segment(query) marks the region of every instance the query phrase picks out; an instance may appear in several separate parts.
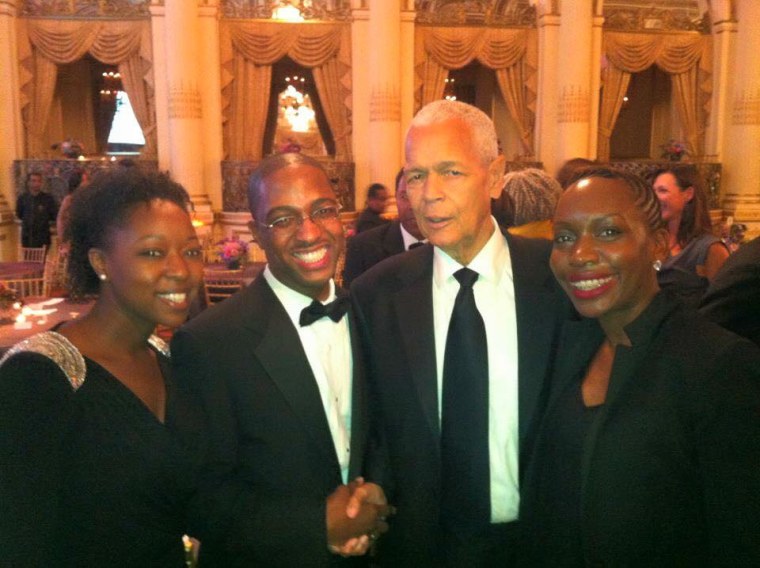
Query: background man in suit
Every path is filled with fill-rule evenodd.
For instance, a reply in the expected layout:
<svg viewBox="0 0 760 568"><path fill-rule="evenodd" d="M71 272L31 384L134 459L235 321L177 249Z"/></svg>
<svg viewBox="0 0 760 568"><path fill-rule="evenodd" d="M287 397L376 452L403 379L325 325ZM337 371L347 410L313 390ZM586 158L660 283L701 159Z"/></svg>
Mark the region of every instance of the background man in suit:
<svg viewBox="0 0 760 568"><path fill-rule="evenodd" d="M332 278L344 241L338 204L327 175L317 161L294 152L266 158L250 178L249 201L253 220L250 228L266 254L268 264L261 276L236 296L200 314L176 333L172 345L178 381L189 387L200 400L207 422L208 448L202 464L199 497L193 508L194 534L202 541L201 560L205 566L329 566L345 560L329 552L360 553L367 549L368 537L387 528L383 517L388 513L381 490L373 484L347 483L360 473L367 435L366 400L361 357L357 356L344 301L340 299Z"/></svg>
<svg viewBox="0 0 760 568"><path fill-rule="evenodd" d="M372 183L367 190L367 199L365 208L359 216L355 224L356 232L360 233L373 228L389 223L389 221L381 217L385 210L388 197L388 191L386 187L379 183Z"/></svg>
<svg viewBox="0 0 760 568"><path fill-rule="evenodd" d="M727 329L745 337L760 345L760 236L742 246L728 258L711 283L701 302L700 310L703 315Z"/></svg>
<svg viewBox="0 0 760 568"><path fill-rule="evenodd" d="M420 228L431 244L388 259L353 281L352 293L369 366L370 389L386 449L388 469L374 473L398 508L391 533L381 544L381 554L386 566L510 566L514 556L519 505L519 469L528 432L534 423L551 358L552 347L567 305L548 268L549 242L502 235L490 213L490 199L500 193L504 162L498 155L496 135L492 121L478 109L459 102L439 101L427 105L415 116L407 134L405 174L409 197Z"/></svg>
<svg viewBox="0 0 760 568"><path fill-rule="evenodd" d="M386 258L405 251L425 239L417 224L407 193L402 169L398 173L395 181L398 218L390 223L369 230L355 236L348 240L343 277L343 285L348 287L353 280L368 269Z"/></svg>
<svg viewBox="0 0 760 568"><path fill-rule="evenodd" d="M42 174L37 172L27 174L27 191L18 196L16 207L16 215L21 221L21 238L23 247L35 247L50 246L51 242L50 226L56 219L58 209L54 198L48 193L43 192L42 188L44 183Z"/></svg>

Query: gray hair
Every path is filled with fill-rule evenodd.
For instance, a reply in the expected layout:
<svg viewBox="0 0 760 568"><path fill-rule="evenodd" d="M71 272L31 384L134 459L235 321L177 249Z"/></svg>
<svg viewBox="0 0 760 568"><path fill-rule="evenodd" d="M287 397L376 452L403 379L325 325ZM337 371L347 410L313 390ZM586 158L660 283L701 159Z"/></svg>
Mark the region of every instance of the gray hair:
<svg viewBox="0 0 760 568"><path fill-rule="evenodd" d="M559 197L562 192L562 188L558 181L542 170L535 168L529 168L523 170L510 172L505 175L503 191L508 195L514 206L514 224L519 226L531 222L552 219Z"/></svg>
<svg viewBox="0 0 760 568"><path fill-rule="evenodd" d="M493 122L486 114L479 109L471 105L457 101L443 100L438 100L425 105L414 117L407 131L407 137L411 128L436 124L450 120L460 120L468 125L475 150L485 164L489 164L498 157L498 140Z"/></svg>
<svg viewBox="0 0 760 568"><path fill-rule="evenodd" d="M252 216L256 219L256 212L262 197L262 186L265 179L276 172L291 165L304 165L313 167L324 173L326 178L330 179L323 166L315 159L301 153L282 153L269 156L262 160L249 179L248 188L248 194L249 208Z"/></svg>

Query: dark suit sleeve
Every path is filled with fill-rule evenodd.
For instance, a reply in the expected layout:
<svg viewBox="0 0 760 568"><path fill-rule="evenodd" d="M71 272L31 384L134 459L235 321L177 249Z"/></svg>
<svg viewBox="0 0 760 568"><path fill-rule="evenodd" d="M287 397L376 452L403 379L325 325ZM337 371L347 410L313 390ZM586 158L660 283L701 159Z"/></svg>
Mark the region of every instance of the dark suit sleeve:
<svg viewBox="0 0 760 568"><path fill-rule="evenodd" d="M393 490L391 479L389 459L381 410L381 406L374 378L371 374L372 341L370 328L356 294L352 293L352 308L358 328L360 341L365 364L367 370L369 435L364 462L363 474L366 479L381 486L387 496L391 495Z"/></svg>
<svg viewBox="0 0 760 568"><path fill-rule="evenodd" d="M0 553L4 565L22 567L53 566L58 565L54 555L61 547L58 531L58 494L63 475L61 462L65 433L69 428L73 410L70 402L73 391L57 365L47 358L37 354L23 353L10 358L0 369Z"/></svg>
<svg viewBox="0 0 760 568"><path fill-rule="evenodd" d="M729 261L719 273L702 300L699 310L705 317L727 329L745 337L760 345L760 258L755 262L749 262L733 265Z"/></svg>
<svg viewBox="0 0 760 568"><path fill-rule="evenodd" d="M353 280L366 270L364 263L364 256L360 245L360 241L354 236L353 238L348 239L347 243L344 269L343 272L343 286L347 289Z"/></svg>
<svg viewBox="0 0 760 568"><path fill-rule="evenodd" d="M326 550L325 503L322 498L307 502L278 493L275 497L269 492L254 487L241 464L243 446L238 426L237 403L234 387L235 376L224 367L222 349L196 337L190 330L179 330L172 340L172 360L176 380L183 382L201 404L206 422L205 442L207 450L200 467L198 494L190 508L190 523L193 535L202 540L201 557L205 566L226 566L231 558L257 559L260 564L282 562L289 550L297 549L300 555L316 559L324 558ZM256 458L248 456L248 463Z"/></svg>
<svg viewBox="0 0 760 568"><path fill-rule="evenodd" d="M758 535L760 524L760 353L748 342L737 340L732 347L723 351L709 371L711 378L704 383L706 389L701 394L703 403L694 409L694 429L696 456L704 490L704 503L712 560L708 565L760 566L760 539Z"/></svg>
<svg viewBox="0 0 760 568"><path fill-rule="evenodd" d="M22 194L17 197L15 212L17 218L21 220L23 220L24 210L24 200Z"/></svg>
<svg viewBox="0 0 760 568"><path fill-rule="evenodd" d="M48 222L53 223L55 222L58 214L59 206L55 199L52 195L49 195L48 214Z"/></svg>

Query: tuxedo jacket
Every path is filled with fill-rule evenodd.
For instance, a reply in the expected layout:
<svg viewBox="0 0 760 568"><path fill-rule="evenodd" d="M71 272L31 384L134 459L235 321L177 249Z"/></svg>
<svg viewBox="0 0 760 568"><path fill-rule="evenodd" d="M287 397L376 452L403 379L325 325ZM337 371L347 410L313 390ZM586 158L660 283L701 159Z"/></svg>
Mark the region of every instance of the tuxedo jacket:
<svg viewBox="0 0 760 568"><path fill-rule="evenodd" d="M373 266L388 257L405 252L404 244L399 220L394 221L358 234L348 240L343 275L343 286L348 287L354 279Z"/></svg>
<svg viewBox="0 0 760 568"><path fill-rule="evenodd" d="M751 340L760 346L760 238L757 238L743 246L728 258L710 285L700 304L700 312L709 319L730 330Z"/></svg>
<svg viewBox="0 0 760 568"><path fill-rule="evenodd" d="M327 566L343 562L340 557L328 553L325 522L325 500L342 482L339 464L321 399L320 393L296 329L262 274L249 286L231 298L202 312L178 331L171 342L177 380L186 383L203 407L208 447L201 465L198 497L191 508L192 534L202 541L201 560L204 566ZM366 399L363 365L352 330L353 372L350 478L359 475L367 436Z"/></svg>
<svg viewBox="0 0 760 568"><path fill-rule="evenodd" d="M617 346L605 403L594 413L583 444L581 459L581 514L579 530L586 565L641 567L706 566L760 566L760 351L749 342L712 324L662 292L626 330L632 346ZM548 558L542 529L556 510L536 492L536 481L546 472L545 455L562 435L541 426L521 492L524 515L521 521L529 546L523 566L562 566L561 558ZM579 386L588 365L605 337L596 319L567 322L560 342L545 423L558 423L548 418L555 410L557 397L574 382Z"/></svg>
<svg viewBox="0 0 760 568"><path fill-rule="evenodd" d="M372 462L370 476L385 486L389 500L399 510L391 522L391 531L380 541L387 566L416 566L441 565L441 535L439 531L440 473L440 437L432 291L433 265L433 246L426 245L386 260L357 279L352 286L352 295L367 360L375 434L383 439L384 454ZM522 445L538 414L561 322L567 314L569 305L550 272L548 264L549 242L506 235L513 271L518 336L519 410L519 436Z"/></svg>

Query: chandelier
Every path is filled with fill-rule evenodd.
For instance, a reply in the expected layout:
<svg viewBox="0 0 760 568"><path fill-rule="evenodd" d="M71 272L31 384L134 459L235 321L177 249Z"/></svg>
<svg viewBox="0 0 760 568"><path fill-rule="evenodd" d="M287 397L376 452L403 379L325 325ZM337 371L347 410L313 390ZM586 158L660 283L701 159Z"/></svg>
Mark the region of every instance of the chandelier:
<svg viewBox="0 0 760 568"><path fill-rule="evenodd" d="M267 19L290 22L300 22L308 20L343 21L350 21L351 17L350 0L225 0L222 6L222 14L223 18L248 19Z"/></svg>
<svg viewBox="0 0 760 568"><path fill-rule="evenodd" d="M297 4L301 4L301 2L291 2L282 0L276 3L276 4L272 9L272 19L285 21L296 22L305 21L300 8ZM305 0L305 3L312 4L306 0Z"/></svg>

